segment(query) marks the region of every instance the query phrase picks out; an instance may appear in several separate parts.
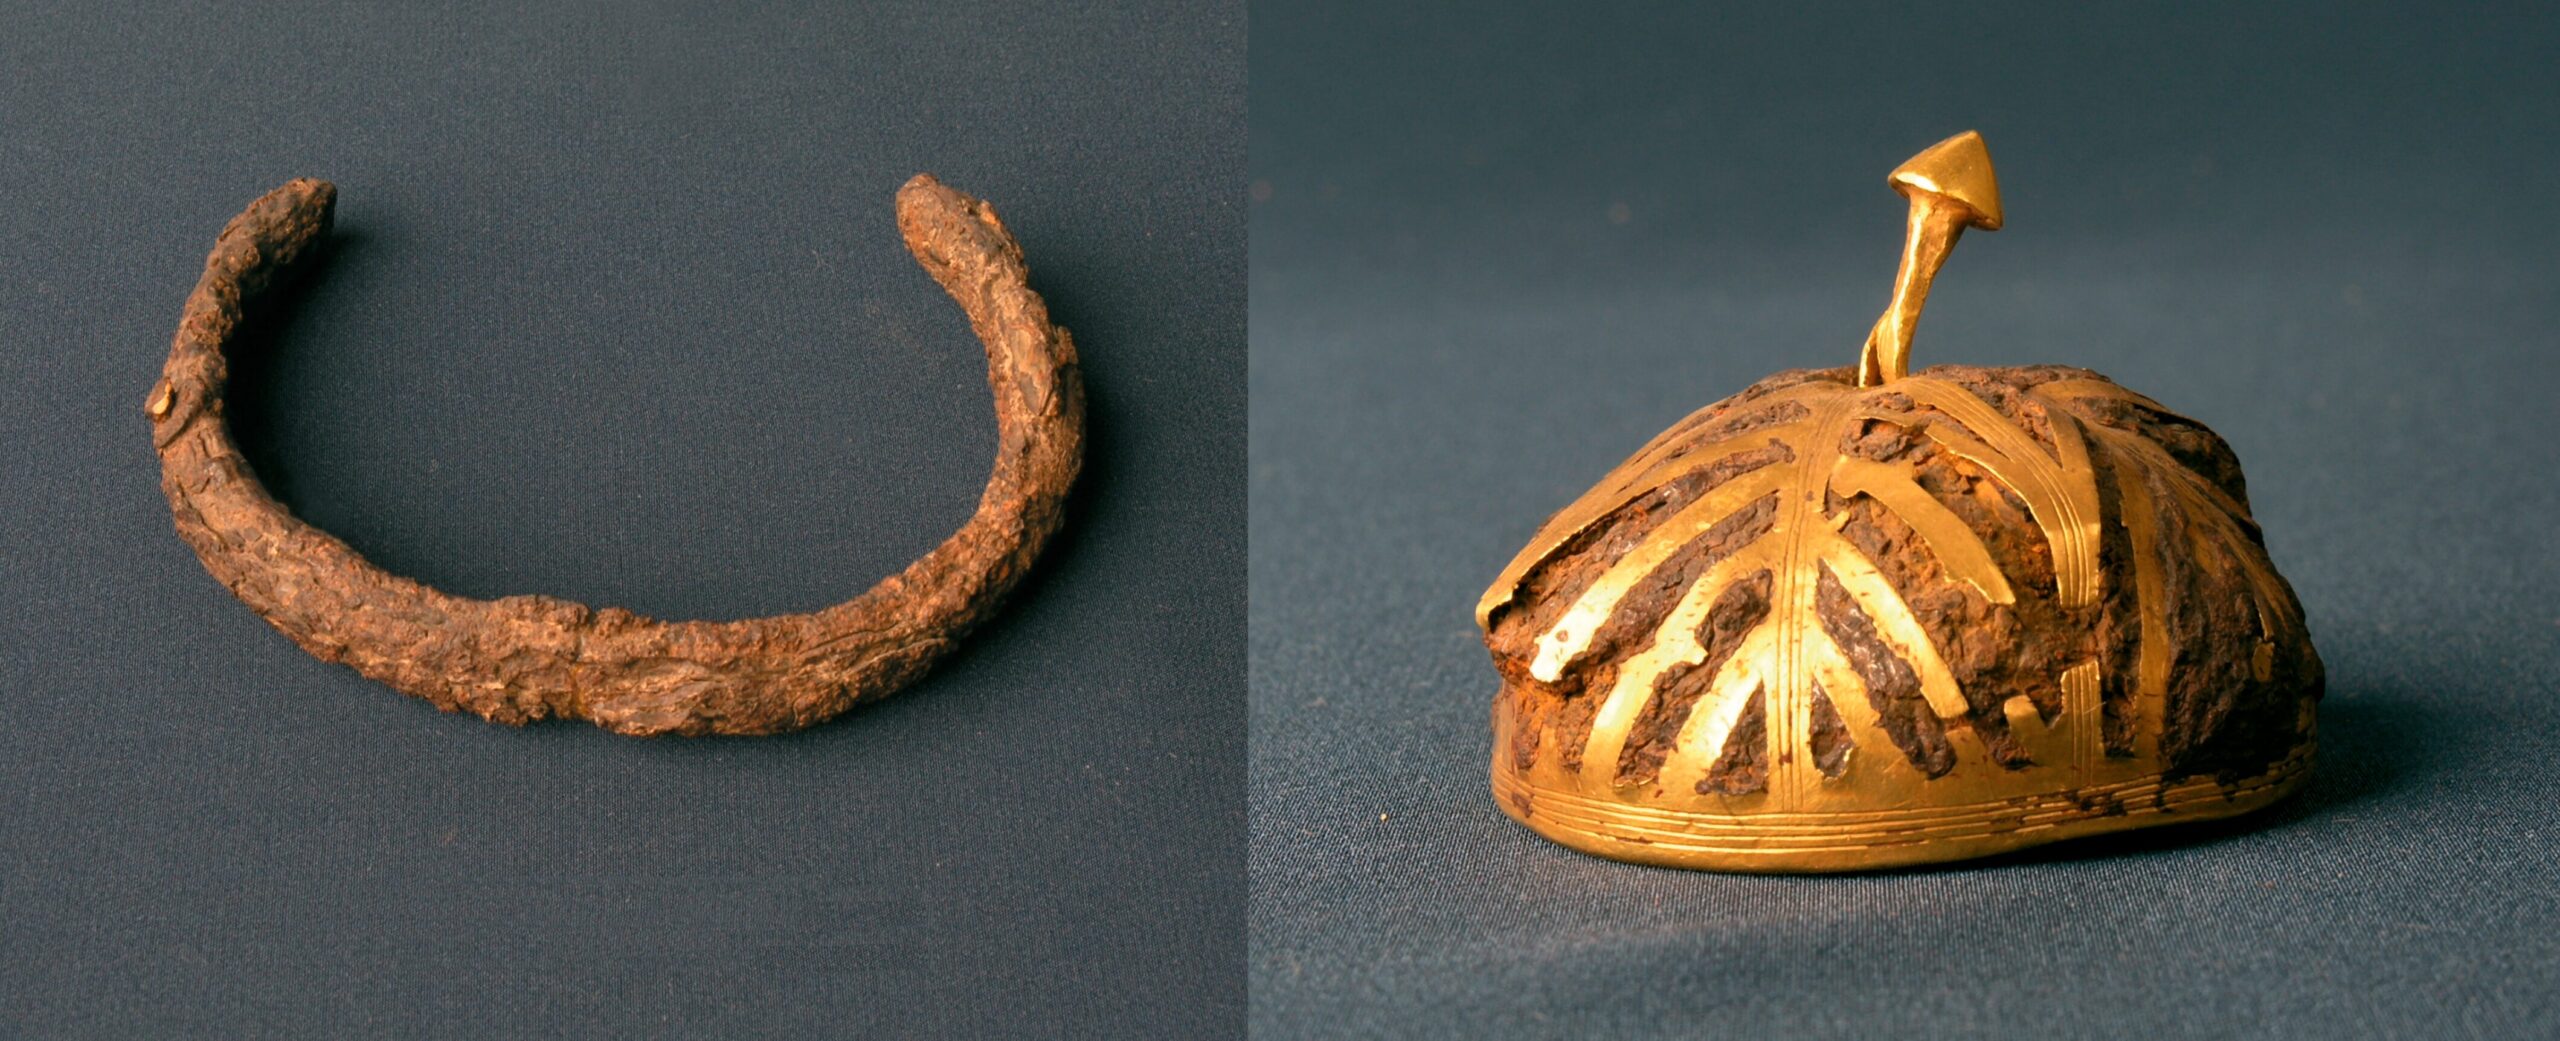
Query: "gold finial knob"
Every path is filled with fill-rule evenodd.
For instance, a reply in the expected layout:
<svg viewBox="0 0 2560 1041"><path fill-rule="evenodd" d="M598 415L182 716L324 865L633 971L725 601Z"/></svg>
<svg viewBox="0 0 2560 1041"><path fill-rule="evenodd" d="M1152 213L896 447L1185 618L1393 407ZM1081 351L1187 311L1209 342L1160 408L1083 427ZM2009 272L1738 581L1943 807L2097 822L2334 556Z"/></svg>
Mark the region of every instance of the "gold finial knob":
<svg viewBox="0 0 2560 1041"><path fill-rule="evenodd" d="M1890 304L1871 332L1861 353L1858 381L1861 386L1875 386L1907 375L1911 337L1931 284L1959 236L1967 226L1997 231L2003 220L1997 185L1987 147L1978 132L1969 130L1935 144L1900 165L1888 176L1888 183L1910 201L1907 239Z"/></svg>

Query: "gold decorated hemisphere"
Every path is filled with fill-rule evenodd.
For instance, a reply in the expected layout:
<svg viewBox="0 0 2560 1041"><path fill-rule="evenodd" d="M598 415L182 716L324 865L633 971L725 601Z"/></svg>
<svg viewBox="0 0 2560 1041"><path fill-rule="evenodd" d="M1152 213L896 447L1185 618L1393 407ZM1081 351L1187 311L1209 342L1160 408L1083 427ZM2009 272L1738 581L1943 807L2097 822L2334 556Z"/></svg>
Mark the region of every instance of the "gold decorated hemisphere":
<svg viewBox="0 0 2560 1041"><path fill-rule="evenodd" d="M580 718L628 735L777 733L810 726L912 683L998 607L1062 522L1064 501L1083 459L1083 399L1075 345L1031 289L1021 250L988 204L918 174L897 193L897 223L912 255L966 312L983 346L995 402L998 453L975 514L931 551L851 600L814 612L725 621L671 621L534 594L485 599L455 595L380 568L332 535L297 517L265 490L231 436L224 403L234 337L274 288L316 258L332 224L337 189L326 182L299 178L259 198L224 228L187 303L160 379L144 400L175 529L213 576L272 626L310 653L447 709L515 725L548 718Z"/></svg>
<svg viewBox="0 0 2560 1041"><path fill-rule="evenodd" d="M1935 272L1943 242L1907 249L1905 276L1859 367L1782 373L1683 419L1550 519L1488 589L1476 612L1503 683L1495 714L1494 791L1503 810L1550 838L1607 857L1679 866L1752 871L1840 871L1966 858L2089 833L2238 814L2279 799L2306 774L2323 674L2294 595L2266 558L2235 457L2211 431L2089 371L2063 367L1905 369L1901 359L1927 278L1909 293L1914 256ZM1997 225L1996 193L1989 220L1914 219L1914 231Z"/></svg>

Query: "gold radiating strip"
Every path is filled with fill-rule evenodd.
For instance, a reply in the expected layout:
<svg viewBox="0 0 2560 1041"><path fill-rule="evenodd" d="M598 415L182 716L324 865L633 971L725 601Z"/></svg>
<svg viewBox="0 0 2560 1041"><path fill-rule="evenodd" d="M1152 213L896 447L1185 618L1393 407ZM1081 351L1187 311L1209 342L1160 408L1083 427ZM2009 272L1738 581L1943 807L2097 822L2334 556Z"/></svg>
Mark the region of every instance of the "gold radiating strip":
<svg viewBox="0 0 2560 1041"><path fill-rule="evenodd" d="M2061 675L2064 706L2063 718L2069 725L2075 768L2083 779L2092 779L2103 752L2102 715L2103 710L2099 663L2093 659L2068 668Z"/></svg>
<svg viewBox="0 0 2560 1041"><path fill-rule="evenodd" d="M1817 618L1819 550L1810 543L1823 536L1840 539L1824 518L1831 462L1824 450L1799 452L1797 494L1780 493L1778 519L1770 537L1784 540L1786 565L1773 572L1772 619L1776 624L1775 666L1767 671L1765 714L1768 736L1768 789L1781 809L1799 806L1812 782L1809 743L1809 673L1804 659L1809 643L1830 643ZM1842 395L1815 410L1816 450L1836 443L1833 433L1850 418L1859 399L1854 395Z"/></svg>
<svg viewBox="0 0 2560 1041"><path fill-rule="evenodd" d="M1672 556L1728 516L1780 489L1788 468L1773 466L1734 477L1706 493L1655 528L1597 577L1539 639L1530 672L1539 681L1554 682L1568 663L1585 651L1624 597ZM1714 583L1702 582L1696 588L1705 588Z"/></svg>
<svg viewBox="0 0 2560 1041"><path fill-rule="evenodd" d="M1860 758L1860 750L1873 741L1881 751L1870 754L1878 762L1899 759L1899 755L1883 732L1881 719L1873 707L1864 679L1837 649L1836 645L1826 642L1813 656L1813 673L1841 720L1852 744L1841 776L1845 777L1867 765Z"/></svg>
<svg viewBox="0 0 2560 1041"><path fill-rule="evenodd" d="M2014 592L1979 538L1960 517L1915 482L1910 467L1843 455L1836 464L1831 478L1833 491L1844 497L1865 494L1899 517L1919 534L1947 573L1973 587L1994 604L2014 604Z"/></svg>
<svg viewBox="0 0 2560 1041"><path fill-rule="evenodd" d="M2025 501L2052 549L2058 599L2067 607L2084 607L2094 602L2097 588L2096 531L2099 514L2092 471L2076 443L2077 426L2048 408L2052 433L2058 446L2081 463L2077 472L2068 472L2023 430L1963 387L1941 379L1922 376L1896 381L1890 387L1955 419L1969 433L1947 430L1943 423L1916 422L1921 432L1981 466ZM1887 414L1878 417L1911 424L1913 418Z"/></svg>
<svg viewBox="0 0 2560 1041"><path fill-rule="evenodd" d="M1476 608L1477 625L1487 626L1492 611L1513 599L1520 579L1588 525L1654 487L1736 452L1762 447L1774 441L1791 445L1810 443L1792 435L1800 432L1805 418L1756 430L1702 446L1688 445L1676 434L1692 426L1696 414L1656 438L1545 523L1488 588ZM1840 385L1811 381L1767 394L1743 406L1756 411L1802 401L1826 390L1837 392Z"/></svg>
<svg viewBox="0 0 2560 1041"><path fill-rule="evenodd" d="M1880 571L1844 539L1834 537L1838 544L1826 547L1822 560L1870 620L1881 640L1912 668L1920 681L1921 691L1931 709L1943 718L1962 718L1970 708L1926 630Z"/></svg>
<svg viewBox="0 0 2560 1041"><path fill-rule="evenodd" d="M1709 689L1690 705L1657 779L1667 793L1692 791L1724 754L1753 694L1764 697L1771 811L1816 804L1823 778L1811 755L1812 692L1819 681L1856 743L1877 747L1878 725L1867 691L1818 618L1818 582L1827 569L1867 617L1884 645L1912 668L1931 713L1948 722L1968 716L1970 705L1929 633L1882 572L1837 527L1846 517L1826 515L1830 496L1866 496L1910 525L1945 571L1995 603L2015 603L2015 589L1969 524L1918 484L1911 467L1840 455L1834 448L1856 422L1872 418L1901 424L1971 462L2024 501L2052 551L2058 600L2083 607L2097 599L2098 505L2089 438L2170 472L2174 495L2220 537L2239 535L2238 522L2218 516L2217 491L2137 435L2076 421L2040 386L2054 443L2050 450L1965 387L1925 375L1895 381L1881 392L1905 394L1922 413L1878 409L1868 393L1816 382L1756 401L1766 408L1800 400L1810 406L1801 418L1694 446L1660 438L1558 517L1487 596L1487 605L1507 601L1518 578L1589 524L1660 485L1771 443L1786 445L1794 458L1740 474L1682 507L1610 565L1537 639L1531 674L1551 683L1578 660L1630 591L1706 531L1757 501L1776 495L1770 528L1714 564L1684 592L1646 647L1619 663L1586 738L1579 779L1585 792L1613 790L1632 728L1670 668L1701 665L1706 653L1696 631L1732 584L1768 572L1770 611L1705 681ZM2135 552L2136 591L2144 613L2139 701L2145 731L2155 733L2170 669L2156 520L2147 487L2119 490ZM2048 729L2039 722L2020 735L2037 761L2097 776L2104 761L2101 663L2089 659L2062 672L2065 709ZM1947 728L1962 763L1988 763L1988 750L1968 726ZM1917 775L1903 757L1872 752L1866 758ZM2022 719L2035 715L2013 704L2003 710Z"/></svg>
<svg viewBox="0 0 2560 1041"><path fill-rule="evenodd" d="M1689 588L1659 628L1653 644L1619 664L1613 682L1593 720L1583 753L1582 768L1585 783L1599 789L1613 785L1630 727L1656 693L1655 687L1662 672L1677 665L1693 665L1703 661L1706 654L1696 635L1718 596L1736 579L1765 566L1757 554L1737 553L1717 562L1702 579ZM1729 669L1751 649L1748 640L1724 666Z"/></svg>
<svg viewBox="0 0 2560 1041"><path fill-rule="evenodd" d="M1699 701L1677 735L1673 754L1666 757L1659 779L1667 790L1687 793L1696 792L1716 762L1722 757L1733 731L1754 693L1763 696L1764 721L1776 708L1767 680L1745 663L1739 667L1729 666L1718 674L1709 695ZM1766 658L1764 647L1751 660L1756 661Z"/></svg>
<svg viewBox="0 0 2560 1041"><path fill-rule="evenodd" d="M2257 543L2253 522L2245 505L2193 470L2148 438L2099 424L2090 428L2118 461L2118 470L2137 460L2143 469L2162 476L2192 530L2189 536L2219 545L2233 564L2241 568L2255 595L2265 640L2277 638L2277 631L2298 632L2303 623L2296 602L2262 554L2242 550ZM2100 397L2130 403L2192 424L2144 396L2103 381L2073 379L2040 386L2033 393L2044 398Z"/></svg>
<svg viewBox="0 0 2560 1041"><path fill-rule="evenodd" d="M2137 740L2150 742L2149 755L2158 756L2158 732L2165 717L2165 703L2171 660L2155 506L2146 480L2130 466L2116 467L2121 519L2126 530L2134 568L2139 620L2135 702Z"/></svg>

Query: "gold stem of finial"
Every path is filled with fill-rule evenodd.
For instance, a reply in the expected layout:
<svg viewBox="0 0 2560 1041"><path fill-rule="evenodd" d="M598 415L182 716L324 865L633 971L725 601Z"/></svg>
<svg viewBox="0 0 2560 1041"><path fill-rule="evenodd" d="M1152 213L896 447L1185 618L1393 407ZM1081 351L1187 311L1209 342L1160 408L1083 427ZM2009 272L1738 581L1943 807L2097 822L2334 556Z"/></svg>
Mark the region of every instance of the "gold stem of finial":
<svg viewBox="0 0 2560 1041"><path fill-rule="evenodd" d="M1995 230L2002 224L2002 212L1986 146L1977 132L1967 131L1932 146L1893 171L1887 182L1910 200L1907 237L1892 297L1864 344L1859 365L1858 385L1875 386L1906 376L1913 331L1934 279L1967 226Z"/></svg>
<svg viewBox="0 0 2560 1041"><path fill-rule="evenodd" d="M1889 306L1873 327L1861 355L1859 385L1874 386L1908 375L1908 350L1931 284L1966 225L1966 213L1940 204L1936 197L1918 193L1912 197L1906 242Z"/></svg>

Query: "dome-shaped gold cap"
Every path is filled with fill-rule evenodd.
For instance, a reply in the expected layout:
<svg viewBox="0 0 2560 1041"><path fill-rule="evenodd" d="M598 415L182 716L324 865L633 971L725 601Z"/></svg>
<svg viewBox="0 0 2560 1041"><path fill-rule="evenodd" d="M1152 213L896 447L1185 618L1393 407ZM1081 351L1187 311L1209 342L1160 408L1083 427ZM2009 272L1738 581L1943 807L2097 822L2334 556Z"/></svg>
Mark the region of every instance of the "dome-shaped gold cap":
<svg viewBox="0 0 2560 1041"><path fill-rule="evenodd" d="M1980 211L1918 213L1949 197L1913 190L1912 240L1893 304L1859 368L1781 373L1677 423L1549 521L1486 592L1477 613L1504 684L1495 712L1494 790L1502 809L1553 840L1609 858L1751 872L1847 870L1966 858L2094 832L2233 815L2277 800L2307 772L2322 671L2292 592L2266 558L2233 454L2211 431L2089 371L2058 367L1900 369L1911 322L1949 243Z"/></svg>

